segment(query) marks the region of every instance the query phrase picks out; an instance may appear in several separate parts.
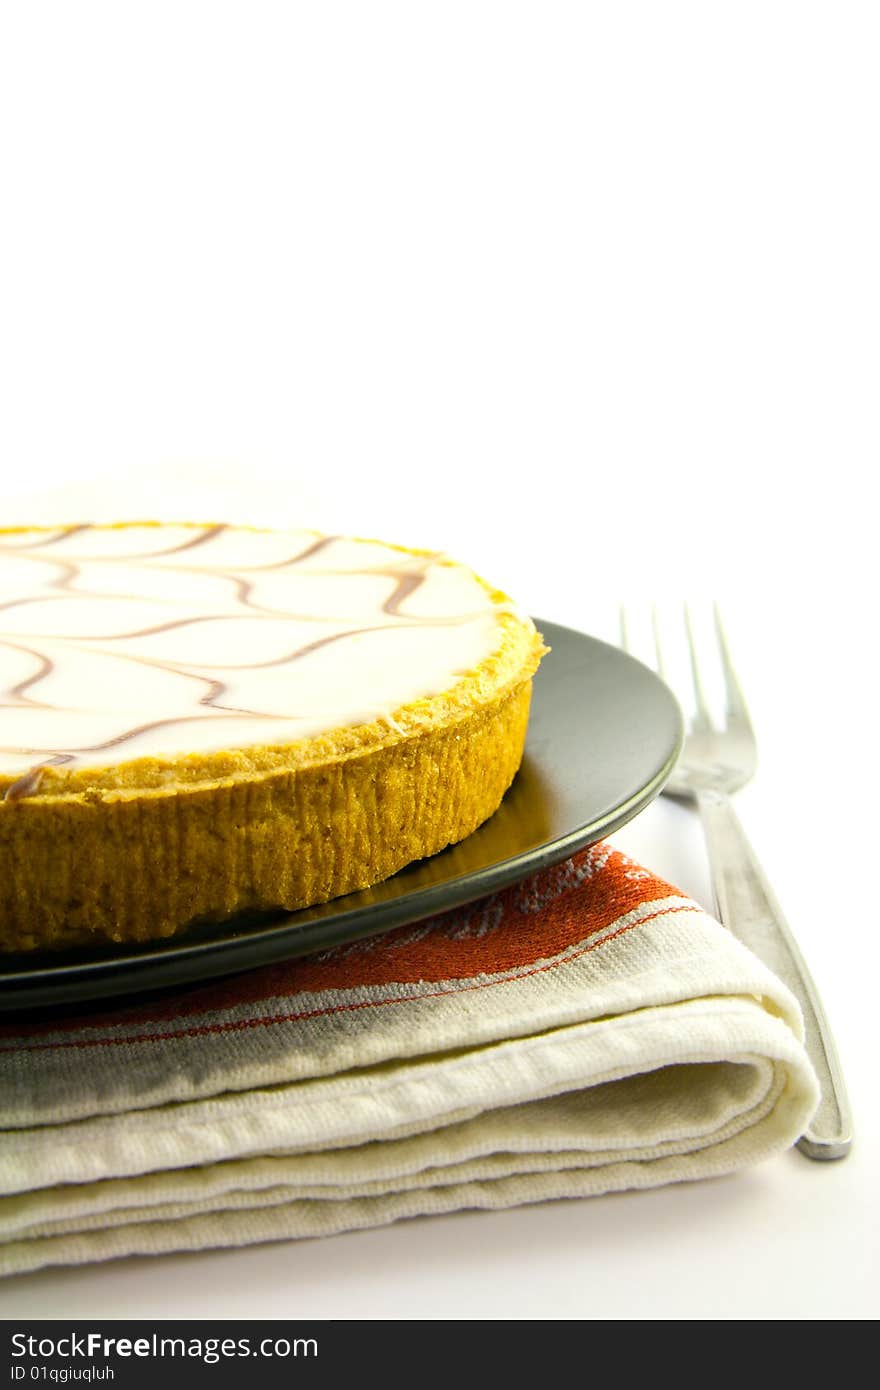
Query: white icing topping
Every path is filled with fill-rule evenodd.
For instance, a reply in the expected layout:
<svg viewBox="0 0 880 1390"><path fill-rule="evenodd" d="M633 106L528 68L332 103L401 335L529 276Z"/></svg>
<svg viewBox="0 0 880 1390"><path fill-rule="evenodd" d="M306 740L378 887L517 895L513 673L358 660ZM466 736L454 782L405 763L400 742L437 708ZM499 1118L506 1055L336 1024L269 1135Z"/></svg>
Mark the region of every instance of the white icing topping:
<svg viewBox="0 0 880 1390"><path fill-rule="evenodd" d="M289 743L337 727L386 718L412 700L444 692L499 647L499 606L470 572L437 556L420 557L374 542L317 536L314 532L260 532L226 527L132 526L115 529L84 527L0 536L0 772L20 778L49 760L72 768L106 766L135 758Z"/></svg>

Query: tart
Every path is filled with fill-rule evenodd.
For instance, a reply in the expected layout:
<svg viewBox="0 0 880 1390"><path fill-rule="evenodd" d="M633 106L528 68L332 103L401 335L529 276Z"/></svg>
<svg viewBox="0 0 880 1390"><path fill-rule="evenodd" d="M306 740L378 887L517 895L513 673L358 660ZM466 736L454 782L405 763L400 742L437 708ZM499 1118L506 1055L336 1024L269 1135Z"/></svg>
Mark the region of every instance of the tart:
<svg viewBox="0 0 880 1390"><path fill-rule="evenodd" d="M470 834L496 810L522 759L532 678L544 649L534 625L505 595L445 556L348 537L214 525L128 524L0 531L0 950L14 952L170 937L192 924L249 910L302 908L368 886Z"/></svg>

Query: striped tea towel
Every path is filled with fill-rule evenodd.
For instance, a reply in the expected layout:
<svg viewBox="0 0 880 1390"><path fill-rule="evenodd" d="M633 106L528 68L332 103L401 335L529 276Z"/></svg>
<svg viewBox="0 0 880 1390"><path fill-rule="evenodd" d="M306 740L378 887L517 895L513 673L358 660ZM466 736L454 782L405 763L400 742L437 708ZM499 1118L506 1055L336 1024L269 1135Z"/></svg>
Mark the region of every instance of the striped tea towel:
<svg viewBox="0 0 880 1390"><path fill-rule="evenodd" d="M0 1029L0 1271L335 1233L416 1215L568 1198L723 1174L789 1147L801 1133L817 1102L817 1085L801 1045L801 1022L795 1000L765 967L686 897L601 843L566 862L468 907L392 933L124 1009Z"/></svg>

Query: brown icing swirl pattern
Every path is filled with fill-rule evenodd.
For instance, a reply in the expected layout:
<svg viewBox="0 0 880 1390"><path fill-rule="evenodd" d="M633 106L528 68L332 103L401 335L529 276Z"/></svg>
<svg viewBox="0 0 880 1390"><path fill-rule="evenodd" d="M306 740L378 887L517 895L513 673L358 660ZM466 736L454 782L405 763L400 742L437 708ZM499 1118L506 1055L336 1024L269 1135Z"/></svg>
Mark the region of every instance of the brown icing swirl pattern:
<svg viewBox="0 0 880 1390"><path fill-rule="evenodd" d="M50 531L0 532L0 774L13 777L5 796L13 803L35 793L47 766L102 766L125 759L293 741L339 726L386 717L413 699L442 692L496 649L503 605L467 570L437 555L407 552L375 542L304 532L266 532L215 524L195 527L144 525L101 527L81 524Z"/></svg>

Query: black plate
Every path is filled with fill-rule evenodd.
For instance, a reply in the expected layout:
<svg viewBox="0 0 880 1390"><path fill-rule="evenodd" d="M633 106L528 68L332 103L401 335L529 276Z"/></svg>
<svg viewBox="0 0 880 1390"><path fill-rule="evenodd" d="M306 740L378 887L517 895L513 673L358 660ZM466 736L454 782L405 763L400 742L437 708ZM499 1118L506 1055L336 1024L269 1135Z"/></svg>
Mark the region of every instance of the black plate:
<svg viewBox="0 0 880 1390"><path fill-rule="evenodd" d="M496 814L461 844L410 866L377 886L301 912L252 915L203 926L179 939L132 948L102 948L74 954L7 957L0 964L0 1012L21 1011L135 994L227 975L386 931L479 898L562 859L627 823L659 793L677 758L682 738L681 716L673 696L655 674L618 649L568 628L537 621L551 651L537 674L523 767Z"/></svg>

